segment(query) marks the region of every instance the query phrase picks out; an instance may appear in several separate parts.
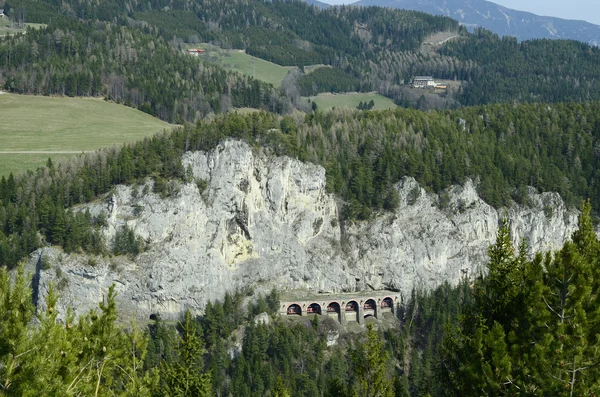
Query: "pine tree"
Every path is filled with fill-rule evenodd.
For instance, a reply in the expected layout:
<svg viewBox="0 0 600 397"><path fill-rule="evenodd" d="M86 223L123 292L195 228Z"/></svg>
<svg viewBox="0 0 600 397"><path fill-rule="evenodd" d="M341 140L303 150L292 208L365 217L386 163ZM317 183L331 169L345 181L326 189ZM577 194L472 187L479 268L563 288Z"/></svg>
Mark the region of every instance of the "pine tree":
<svg viewBox="0 0 600 397"><path fill-rule="evenodd" d="M372 324L368 324L364 343L359 344L357 348L353 353L352 357L355 368L355 373L358 380L358 395L361 397L390 397L394 395L394 390L392 381L387 372L388 366L389 356L388 352L384 350L382 337L375 330Z"/></svg>
<svg viewBox="0 0 600 397"><path fill-rule="evenodd" d="M34 308L31 302L31 292L24 271L22 264L17 271L14 280L11 284L11 278L6 268L0 268L0 364L0 396L16 395L11 392L19 385L18 373L21 365L29 359L30 350L28 346L28 326L34 314Z"/></svg>
<svg viewBox="0 0 600 397"><path fill-rule="evenodd" d="M281 377L278 377L276 381L276 385L274 390L272 394L273 397L291 397L291 395L289 391L285 386L283 381Z"/></svg>
<svg viewBox="0 0 600 397"><path fill-rule="evenodd" d="M598 335L600 324L600 307L595 286L600 275L598 240L594 232L590 216L591 205L585 202L579 220L579 228L561 250L554 254L538 255L531 262L525 259L526 244L520 247L519 255L515 257L509 234L505 226L500 229L496 243L490 250L489 276L478 280L474 288L475 304L464 308L461 324L457 332L447 330L441 370L449 395L513 395L517 394L587 396L597 395L600 390L600 362L597 357L600 350L600 339Z"/></svg>
<svg viewBox="0 0 600 397"><path fill-rule="evenodd" d="M204 348L202 340L199 334L199 329L189 310L187 310L182 323L180 323L181 332L178 338L177 357L174 362L163 362L161 366L161 378L165 396L170 397L185 397L190 396L207 397L212 395L212 386L211 375L203 372L203 360Z"/></svg>
<svg viewBox="0 0 600 397"><path fill-rule="evenodd" d="M144 359L147 341L134 325L132 332L128 334L115 324L116 318L115 293L113 286L109 290L106 302L100 305L101 313L92 312L77 319L69 311L63 321L58 321L57 297L52 286L45 298L46 310L38 314L36 321L32 321L35 314L31 299L30 277L25 277L23 266L19 266L12 285L6 269L0 270L0 365L0 396L20 396L31 397L44 395L61 396L111 396L115 395L149 397L152 389L156 388L158 378L154 372L143 370L141 365Z"/></svg>
<svg viewBox="0 0 600 397"><path fill-rule="evenodd" d="M546 391L574 395L594 395L600 392L600 362L598 358L600 347L599 329L600 325L600 304L596 287L600 276L598 241L593 229L590 214L591 206L588 202L583 205L578 224L579 228L572 236L572 242L567 242L561 250L552 259L548 257L545 263L544 283L539 307L544 309L548 318L545 324L546 331L549 335L545 345L547 349L544 353L544 371L539 371Z"/></svg>

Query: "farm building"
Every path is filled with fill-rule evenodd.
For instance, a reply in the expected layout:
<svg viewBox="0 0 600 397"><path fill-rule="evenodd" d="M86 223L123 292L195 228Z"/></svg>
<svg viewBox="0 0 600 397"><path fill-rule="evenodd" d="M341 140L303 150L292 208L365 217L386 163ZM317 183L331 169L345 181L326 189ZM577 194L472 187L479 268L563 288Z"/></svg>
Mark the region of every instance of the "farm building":
<svg viewBox="0 0 600 397"><path fill-rule="evenodd" d="M205 50L201 49L188 49L187 52L189 55L198 56L199 56L205 53Z"/></svg>
<svg viewBox="0 0 600 397"><path fill-rule="evenodd" d="M416 76L415 78L414 76L412 83L413 87L418 88L436 87L435 86L436 84L432 76Z"/></svg>

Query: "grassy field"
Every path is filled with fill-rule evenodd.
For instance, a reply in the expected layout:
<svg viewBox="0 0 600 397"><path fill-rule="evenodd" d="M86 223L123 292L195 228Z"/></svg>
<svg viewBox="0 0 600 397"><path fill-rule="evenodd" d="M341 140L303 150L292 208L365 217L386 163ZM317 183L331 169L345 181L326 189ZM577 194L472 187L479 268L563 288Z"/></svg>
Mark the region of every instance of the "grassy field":
<svg viewBox="0 0 600 397"><path fill-rule="evenodd" d="M170 127L170 125L135 109L93 98L66 98L2 94L0 98L0 175L35 168L46 163L48 158L58 159L66 157L70 154L136 141Z"/></svg>
<svg viewBox="0 0 600 397"><path fill-rule="evenodd" d="M23 29L11 27L11 23L8 17L4 16L6 17L0 18L0 35L4 36L8 33L10 35L12 35L16 33L24 32L26 30L24 29ZM26 23L25 24L26 27L38 28L45 25L42 24Z"/></svg>
<svg viewBox="0 0 600 397"><path fill-rule="evenodd" d="M247 54L242 50L226 50L216 46L208 44L187 45L188 48L200 48L206 50L206 53L202 56L215 61L226 69L236 71L245 74L274 85L275 87L279 87L282 80L285 76L290 68L281 66L252 56Z"/></svg>
<svg viewBox="0 0 600 397"><path fill-rule="evenodd" d="M30 170L34 170L41 166L46 165L48 158L52 158L55 163L63 159L73 156L73 154L45 154L1 153L0 156L0 178L3 176L8 176L10 173L17 174L23 171Z"/></svg>
<svg viewBox="0 0 600 397"><path fill-rule="evenodd" d="M373 100L375 105L373 109L378 110L391 108L395 108L396 106L392 100L390 99L375 93L349 93L339 94L323 93L316 96L307 98L314 102L315 102L320 110L326 110L334 107L338 108L342 108L344 107L354 109L358 106L360 102L369 102Z"/></svg>

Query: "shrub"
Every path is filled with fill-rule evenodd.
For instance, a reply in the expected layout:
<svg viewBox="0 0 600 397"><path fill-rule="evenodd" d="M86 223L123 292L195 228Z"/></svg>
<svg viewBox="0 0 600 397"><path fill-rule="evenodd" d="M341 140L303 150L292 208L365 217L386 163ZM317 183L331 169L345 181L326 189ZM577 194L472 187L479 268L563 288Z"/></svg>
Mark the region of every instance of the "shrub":
<svg viewBox="0 0 600 397"><path fill-rule="evenodd" d="M141 238L136 236L133 230L126 225L124 225L115 235L113 242L113 253L116 255L131 254L134 256L136 256L144 250L144 242Z"/></svg>

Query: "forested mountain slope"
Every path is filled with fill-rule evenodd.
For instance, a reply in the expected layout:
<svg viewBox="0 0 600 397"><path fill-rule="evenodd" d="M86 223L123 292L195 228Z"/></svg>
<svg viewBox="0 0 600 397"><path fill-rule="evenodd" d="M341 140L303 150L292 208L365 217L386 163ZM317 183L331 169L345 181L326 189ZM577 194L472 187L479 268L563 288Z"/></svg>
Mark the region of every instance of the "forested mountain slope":
<svg viewBox="0 0 600 397"><path fill-rule="evenodd" d="M597 394L600 375L597 363L599 315L600 245L594 232L590 204L583 205L577 232L575 207L584 199L600 197L600 102L587 100L598 97L598 50L577 42L517 42L481 32L470 36L448 18L379 9L332 8L324 11L296 2L221 1L79 2L13 0L8 10L49 24L46 29L0 40L0 82L11 90L41 94L98 95L129 103L171 121L194 121L176 129L120 148L106 149L0 181L0 396L55 394L154 396L381 396L541 394ZM182 41L210 40L252 51L269 51L269 41L281 62L321 61L340 70L319 72L345 83L400 97L403 82L415 73L464 78L470 85L453 94L463 103L510 102L439 111L400 109L382 111L314 110L285 116L270 112L211 114L235 106L251 106L289 114L293 85L278 90L182 54ZM370 327L364 335L345 337L336 322L327 316L297 323L254 316L278 311L277 293L244 304L246 292L225 293L248 284L262 290L278 285L325 291L393 288L407 305L398 308L384 339ZM437 54L418 51L426 34L455 28L463 37ZM118 296L127 316L154 319L145 335L116 325ZM64 316L65 300L84 311L108 289L99 313ZM534 250L561 249L554 255L529 257L528 245L513 246L519 237L528 237ZM445 284L431 295L416 290L471 277L456 290ZM172 328L160 320L160 313L183 320ZM582 86L580 90L550 88L556 83ZM26 259L34 277L25 276L19 263ZM316 76L303 90L327 83ZM487 266L483 255L494 239ZM53 286L66 295L60 302Z"/></svg>
<svg viewBox="0 0 600 397"><path fill-rule="evenodd" d="M449 42L440 50L440 54L465 62L471 61L478 65L468 76L469 82L464 85L460 102L469 105L498 102L583 101L597 99L597 84L600 78L599 60L600 56L600 49L576 41L554 40L537 40L520 42L510 37L500 38L496 35L484 30L477 30L473 35L469 35L458 41Z"/></svg>
<svg viewBox="0 0 600 397"><path fill-rule="evenodd" d="M26 35L7 37L0 42L0 64L3 87L17 93L51 95L82 96L102 96L114 101L130 105L170 122L181 123L206 116L210 112L227 110L233 106L259 108L267 105L270 95L274 90L272 86L244 76L228 72L211 64L205 64L182 53L168 44L163 38L109 22L82 22L64 18L60 23L36 30L30 29Z"/></svg>
<svg viewBox="0 0 600 397"><path fill-rule="evenodd" d="M78 18L116 21L120 28L139 32L130 35L157 37L176 46L180 43L211 42L223 47L242 49L248 53L282 65L300 66L322 64L335 68L319 68L304 76L301 71L290 77L282 90L291 100L281 100L256 83L230 76L226 85L219 77L219 88L226 93L221 102L221 96L204 93L206 97L195 102L208 103L211 110L227 109L228 105L262 107L281 112L290 111L290 102L297 106L301 102L293 95L314 95L320 92L343 92L349 90L376 91L395 100L399 104L423 108L444 107L513 101L530 102L582 101L600 99L600 50L574 41L528 41L519 43L512 39L499 37L482 30L470 35L452 19L411 11L393 10L375 7L332 7L321 9L293 0L224 2L215 0L121 4L117 2L105 2L102 7L84 2L65 7L53 2L41 3L24 0L12 0L8 4L13 15L26 9L29 20L46 23L67 17L72 30ZM181 92L169 99L178 101L176 111L156 100L153 111L168 115L169 120L193 120L195 114L204 115L208 106L195 104L182 109L183 103L191 101L185 91L190 84L188 72L175 69L180 66L174 65L167 68L165 79L181 79L179 83L172 81ZM419 92L412 92L407 85L415 75L432 75L437 79L462 81L458 88L419 101ZM427 36L439 31L455 31L462 37L445 44L438 52L423 52L419 49ZM154 84L135 82L142 95L156 96L149 92ZM30 55L19 59L21 69L26 70L35 59ZM146 61L142 49L136 49L139 58L136 68ZM41 93L47 81L32 84ZM244 93L229 93L229 89L235 85ZM135 104L141 101L136 93L136 98L123 98ZM188 64L190 60L170 61L169 64ZM111 57L111 63L119 63L128 59ZM89 59L77 60L88 68ZM48 31L60 30L60 26L52 25ZM16 87L22 86L25 77L21 76ZM210 91L214 85L210 77L207 86ZM154 66L146 66L145 70L154 73ZM204 69L214 70L204 62ZM69 54L58 52L60 58Z"/></svg>
<svg viewBox="0 0 600 397"><path fill-rule="evenodd" d="M457 20L462 24L470 28L482 27L502 36L513 36L520 40L543 39L568 39L581 41L596 46L600 45L600 26L580 20L571 20L546 16L542 16L527 12L511 9L489 1L480 0L361 0L351 4L358 6L377 6L420 11L435 15L447 16Z"/></svg>

